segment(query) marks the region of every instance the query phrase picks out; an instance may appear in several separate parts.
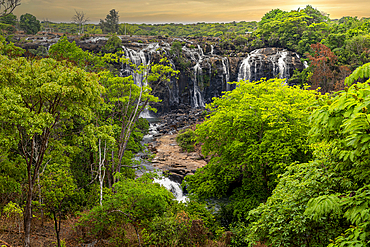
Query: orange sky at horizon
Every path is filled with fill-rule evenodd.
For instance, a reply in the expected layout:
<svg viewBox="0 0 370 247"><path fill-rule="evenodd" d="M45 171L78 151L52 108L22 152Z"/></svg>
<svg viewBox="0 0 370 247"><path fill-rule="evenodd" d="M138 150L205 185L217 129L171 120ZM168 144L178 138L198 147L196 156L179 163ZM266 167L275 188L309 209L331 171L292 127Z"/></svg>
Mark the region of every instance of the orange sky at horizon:
<svg viewBox="0 0 370 247"><path fill-rule="evenodd" d="M171 0L105 0L103 7L101 1L93 0L22 0L21 5L16 8L14 13L19 18L22 14L29 13L34 15L40 20L48 20L54 22L71 22L72 17L75 13L75 10L84 12L89 17L90 23L98 23L100 19L104 19L111 9L118 11L120 23L182 23L215 22L250 21L259 21L264 14L273 9L277 8L287 11L303 8L307 5L311 5L321 11L328 13L331 19L336 19L345 16L370 17L370 8L365 7L370 4L370 0L328 0L324 1L316 0L307 1L303 0L288 0L284 1L278 0L232 0L185 0L181 1Z"/></svg>

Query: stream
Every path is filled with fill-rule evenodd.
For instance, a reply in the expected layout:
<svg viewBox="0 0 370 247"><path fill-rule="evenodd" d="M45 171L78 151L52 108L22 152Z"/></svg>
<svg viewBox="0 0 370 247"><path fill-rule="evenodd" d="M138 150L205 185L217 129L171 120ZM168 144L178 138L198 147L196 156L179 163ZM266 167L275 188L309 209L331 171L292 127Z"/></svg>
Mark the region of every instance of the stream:
<svg viewBox="0 0 370 247"><path fill-rule="evenodd" d="M143 151L138 153L134 159L135 161L140 163L140 168L136 170L136 176L140 176L147 172L156 172L160 176L157 178L155 178L153 182L161 185L171 192L174 196L176 200L181 202L185 202L189 199L184 194L180 184L177 182L171 180L167 177L162 176L163 171L153 166L152 162L148 161L147 158L151 155L151 153L146 146ZM159 118L155 118L146 116L146 118L150 124L149 129L149 133L143 137L142 144L144 146L155 141L157 137L161 136L158 131L158 130L162 125Z"/></svg>

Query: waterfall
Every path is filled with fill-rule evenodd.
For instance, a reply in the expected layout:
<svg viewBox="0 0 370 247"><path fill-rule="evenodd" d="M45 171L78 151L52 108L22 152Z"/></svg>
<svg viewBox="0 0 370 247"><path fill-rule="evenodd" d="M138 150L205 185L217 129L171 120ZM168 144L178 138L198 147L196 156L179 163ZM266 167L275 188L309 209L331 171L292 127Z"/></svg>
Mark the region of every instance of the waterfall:
<svg viewBox="0 0 370 247"><path fill-rule="evenodd" d="M281 55L279 59L278 58L278 63L279 69L280 79L288 78L289 77L288 70L289 69L287 64L286 61L285 61L288 54L288 53L289 52L285 51L280 52L279 50L278 55Z"/></svg>
<svg viewBox="0 0 370 247"><path fill-rule="evenodd" d="M179 183L172 181L169 178L165 177L161 177L159 178L155 178L153 182L156 183L157 183L163 186L168 190L175 196L176 200L182 202L186 202L188 199L183 193L181 186Z"/></svg>
<svg viewBox="0 0 370 247"><path fill-rule="evenodd" d="M193 84L193 89L191 90L192 96L191 98L193 107L198 108L205 107L205 104L203 96L198 85L199 81L202 76L202 69L200 64L203 62L204 54L202 49L198 44L197 51L191 50L184 46L182 49L190 58L190 59L196 63L194 67L193 68L193 76L192 80Z"/></svg>
<svg viewBox="0 0 370 247"><path fill-rule="evenodd" d="M226 91L230 91L230 84L227 82L230 82L230 69L229 62L227 57L223 57L225 58L222 58L223 74L225 78L226 90Z"/></svg>
<svg viewBox="0 0 370 247"><path fill-rule="evenodd" d="M129 49L123 46L124 54L127 57L125 58L129 58L131 62L137 66L137 67L141 65L148 66L150 63L150 57L147 62L147 60L145 54L143 50L138 51L132 50L134 49ZM126 66L126 71L130 71L133 77L135 84L141 87L143 82L143 80L146 74L138 73L134 72L129 66ZM144 86L146 83L147 82L144 82Z"/></svg>
<svg viewBox="0 0 370 247"><path fill-rule="evenodd" d="M194 69L193 90L193 95L192 97L193 101L193 105L195 108L204 107L205 107L205 105L202 94L201 93L198 84L198 77L200 77L202 72L201 66L200 66L199 62L192 68Z"/></svg>
<svg viewBox="0 0 370 247"><path fill-rule="evenodd" d="M142 73L137 73L128 65L124 65L122 69L121 75L125 74L132 75L134 80L135 84L139 86L147 86L147 81L143 79L145 78L150 69L151 61L152 54L159 53L160 47L159 43L150 43L150 44L141 49L137 50L131 49L124 46L122 47L124 51L124 56L130 60L134 64L138 67L138 66L143 65L149 67ZM177 83L171 80L172 86L172 90L167 83L165 86L169 92L169 99L171 103L179 103L179 96ZM153 118L148 109L144 109L140 116L144 118ZM175 68L174 62L170 60L170 65ZM170 46L167 42L164 46ZM168 47L165 48L169 49Z"/></svg>
<svg viewBox="0 0 370 247"><path fill-rule="evenodd" d="M289 52L285 50L278 50L277 52L271 48L267 48L263 49L258 49L252 52L241 62L238 73L238 81L244 80L255 81L259 80L263 77L270 78L275 77L279 75L279 79L287 79L290 77L289 70L289 66L287 62L287 58L289 54Z"/></svg>

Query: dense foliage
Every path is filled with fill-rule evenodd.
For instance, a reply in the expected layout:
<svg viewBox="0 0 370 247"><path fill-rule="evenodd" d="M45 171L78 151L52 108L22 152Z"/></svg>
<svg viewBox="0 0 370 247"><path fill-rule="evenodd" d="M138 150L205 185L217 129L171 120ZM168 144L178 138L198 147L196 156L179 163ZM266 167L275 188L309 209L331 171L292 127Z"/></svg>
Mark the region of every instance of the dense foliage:
<svg viewBox="0 0 370 247"><path fill-rule="evenodd" d="M41 26L40 21L36 19L36 17L31 14L27 13L22 15L21 15L19 23L20 23L20 28L28 34L36 34L39 30L40 32Z"/></svg>
<svg viewBox="0 0 370 247"><path fill-rule="evenodd" d="M282 176L272 195L266 202L250 212L248 219L252 223L247 227L243 225L236 228L236 232L243 232L245 236L234 241L238 244L249 244L261 241L274 245L297 246L368 246L370 242L369 213L369 151L368 147L370 138L369 133L368 109L369 105L369 79L364 83L356 83L331 97L325 96L319 98L313 107L314 111L310 118L312 126L309 135L310 142L315 151L315 158L307 164L292 164ZM366 64L357 70L346 80L347 84L351 84L362 78L369 78L369 72L370 64Z"/></svg>
<svg viewBox="0 0 370 247"><path fill-rule="evenodd" d="M304 162L310 160L310 151L305 141L309 127L307 119L310 113L307 109L314 99L316 92L293 87L289 87L284 84L284 80L277 79L254 82L238 82L235 90L226 93L221 98L215 99L208 107L211 112L209 116L197 129L198 142L202 143L202 153L211 158L206 167L197 170L196 175L186 178L191 193L201 198L230 196L232 213L239 218L245 217L247 212L271 195L271 191L275 188L277 178L291 162Z"/></svg>

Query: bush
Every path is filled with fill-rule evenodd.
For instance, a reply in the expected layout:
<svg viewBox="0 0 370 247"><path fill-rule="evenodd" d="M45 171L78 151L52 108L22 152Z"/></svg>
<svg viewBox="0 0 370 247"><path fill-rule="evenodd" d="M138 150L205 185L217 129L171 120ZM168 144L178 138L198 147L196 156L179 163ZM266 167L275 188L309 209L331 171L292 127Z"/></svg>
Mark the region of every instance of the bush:
<svg viewBox="0 0 370 247"><path fill-rule="evenodd" d="M195 140L196 136L194 131L190 129L189 129L185 131L180 131L176 138L176 141L183 151L192 152L196 151L195 150L194 148L195 142Z"/></svg>
<svg viewBox="0 0 370 247"><path fill-rule="evenodd" d="M122 50L122 42L120 38L117 35L113 34L108 40L107 42L102 49L103 52L112 53Z"/></svg>
<svg viewBox="0 0 370 247"><path fill-rule="evenodd" d="M145 236L145 240L147 244L154 246L202 246L206 243L208 230L204 226L204 224L202 220L193 219L186 213L182 211L176 214L167 214L163 217L158 217L154 218L149 229L150 232L146 232Z"/></svg>
<svg viewBox="0 0 370 247"><path fill-rule="evenodd" d="M174 203L172 194L158 184L153 183L151 178L147 175L141 177L135 180L126 178L118 173L117 178L120 180L114 184L115 194L106 194L103 201L102 206L95 207L81 218L78 224L80 231L85 232L84 241L89 238L98 239L107 239L111 241L120 241L119 245L128 240L124 233L128 225L134 226L139 242L140 236L140 230L151 222L153 218L163 215L171 206Z"/></svg>

